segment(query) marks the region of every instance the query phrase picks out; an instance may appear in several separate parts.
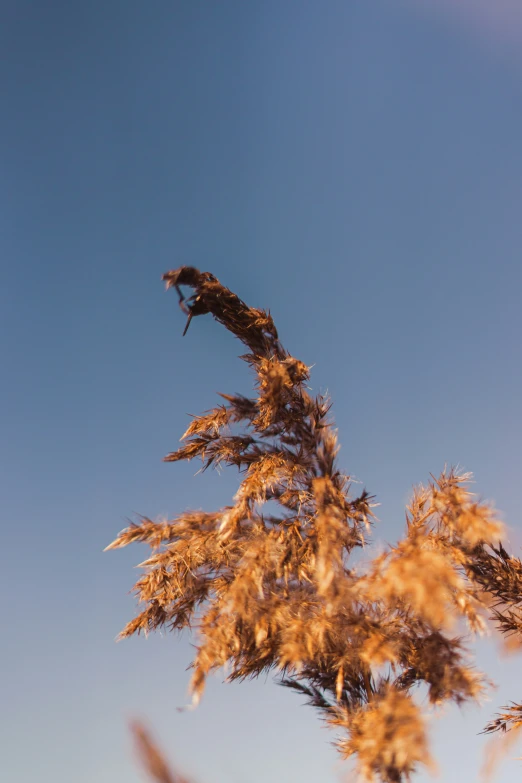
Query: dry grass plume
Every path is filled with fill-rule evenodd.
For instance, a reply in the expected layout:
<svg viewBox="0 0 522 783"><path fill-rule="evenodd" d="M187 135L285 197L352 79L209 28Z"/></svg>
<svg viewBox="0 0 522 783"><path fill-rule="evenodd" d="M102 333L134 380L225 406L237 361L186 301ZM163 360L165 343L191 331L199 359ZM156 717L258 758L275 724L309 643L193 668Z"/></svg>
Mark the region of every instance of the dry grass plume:
<svg viewBox="0 0 522 783"><path fill-rule="evenodd" d="M254 372L256 393L251 397L222 393L222 403L192 420L182 439L182 446L165 457L169 462L199 458L204 466L230 465L241 471L241 485L230 505L212 512L184 512L163 523L144 518L122 531L108 549L123 547L135 541L148 543L152 551L134 588L143 610L121 632L122 637L163 629L197 628L198 642L190 688L195 702L201 697L208 675L226 665L229 680L245 680L272 671L280 684L300 692L339 733L338 748L343 757L354 757L364 781L407 782L420 764L431 765L423 713L413 695L418 684L425 686L430 704L478 700L484 689L484 677L475 670L461 636L483 631L492 616L503 632L520 636L522 621L518 608L522 595L522 565L498 544L504 529L489 506L477 500L468 489L469 476L449 470L415 490L407 510L405 537L378 557L361 573L350 564L353 551L371 541L372 497L365 489L355 495L350 479L337 465L338 440L332 425L329 399L308 393L309 367L285 351L269 313L248 306L212 275L187 266L164 274L167 288L175 287L189 324L192 316L209 313L247 347L242 358ZM153 746L137 732L152 775L164 783L175 781L154 758ZM488 732L516 725L522 720L522 707L516 704L487 726ZM267 512L266 502L275 500L280 512ZM185 300L180 288L188 285L195 293Z"/></svg>

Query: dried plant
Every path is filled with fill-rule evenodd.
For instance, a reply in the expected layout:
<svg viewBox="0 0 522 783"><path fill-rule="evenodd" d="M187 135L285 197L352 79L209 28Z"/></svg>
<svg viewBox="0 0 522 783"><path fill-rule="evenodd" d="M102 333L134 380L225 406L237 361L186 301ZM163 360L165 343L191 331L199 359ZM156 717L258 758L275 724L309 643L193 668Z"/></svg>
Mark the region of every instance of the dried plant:
<svg viewBox="0 0 522 783"><path fill-rule="evenodd" d="M505 646L508 651L519 650L522 646L522 563L520 559L508 554L500 542L497 546L481 547L472 566L473 577L490 597L490 605L493 611L491 619L505 637ZM505 732L514 729L519 733L522 728L522 703L513 703L509 706L502 707L503 712L487 724L483 733Z"/></svg>
<svg viewBox="0 0 522 783"><path fill-rule="evenodd" d="M190 783L187 779L182 777L172 771L164 757L162 752L142 723L135 721L130 726L134 739L138 757L144 769L149 777L156 783Z"/></svg>
<svg viewBox="0 0 522 783"><path fill-rule="evenodd" d="M356 548L368 545L373 522L372 497L365 491L353 495L350 478L337 467L337 436L329 417L330 403L324 396L311 397L308 390L309 367L290 355L281 344L270 313L247 306L212 275L187 266L164 274L167 288L176 287L189 324L192 316L209 313L248 347L242 358L255 373L255 397L221 394L224 403L193 419L182 438L183 445L164 459L170 462L200 458L204 468L223 464L237 466L243 479L231 505L214 512L192 511L161 523L144 518L122 531L108 549L122 547L136 541L149 543L152 552L134 589L144 610L122 630L121 637L162 628L177 630L195 626L199 635L190 688L197 703L209 674L226 665L229 680L242 680L272 671L280 684L302 693L341 734L336 743L343 757L353 756L365 781L406 782L419 764L431 765L423 714L414 687L423 684L430 704L478 700L485 687L484 677L475 670L462 639L464 624L471 634L484 630L494 595L502 602L520 595L521 566L495 545L504 530L490 508L472 495L467 487L470 476L448 470L415 491L407 510L405 538L374 559L365 570L357 569L349 559ZM497 606L496 619L505 628L520 630L513 607L503 614ZM186 301L180 287L190 286L195 294Z"/></svg>

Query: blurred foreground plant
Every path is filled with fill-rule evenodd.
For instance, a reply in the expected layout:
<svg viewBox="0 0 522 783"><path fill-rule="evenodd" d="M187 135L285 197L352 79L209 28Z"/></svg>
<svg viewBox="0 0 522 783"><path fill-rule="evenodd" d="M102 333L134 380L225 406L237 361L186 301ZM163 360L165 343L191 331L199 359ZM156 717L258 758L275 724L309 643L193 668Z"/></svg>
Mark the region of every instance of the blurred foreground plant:
<svg viewBox="0 0 522 783"><path fill-rule="evenodd" d="M465 624L471 633L484 631L492 605L501 630L520 634L522 623L516 609L522 598L522 565L497 543L504 530L488 505L477 501L466 487L470 476L448 471L415 490L406 513L406 536L360 571L350 564L350 554L369 542L373 518L371 497L365 490L354 496L349 478L337 468L337 438L329 417L330 401L308 394L309 368L284 350L269 312L249 307L211 275L188 266L164 274L167 288L176 287L189 324L192 316L209 313L244 343L248 352L241 357L255 373L255 397L221 394L224 403L193 419L182 438L184 445L164 459L171 462L199 457L205 466L236 465L243 477L232 504L214 512L192 511L161 523L144 518L122 531L108 549L122 547L136 541L149 543L152 552L134 589L145 608L121 633L121 637L162 628L174 630L197 626L198 642L190 688L197 703L209 674L226 665L229 680L243 680L273 670L280 684L304 694L329 724L342 731L336 743L343 757L354 756L363 780L391 783L408 780L420 763L434 767L428 751L424 714L412 693L422 683L432 704L477 700L484 691L485 679L476 672L460 637ZM486 727L490 732L522 719L519 704ZM179 286L190 286L195 294L186 301Z"/></svg>
<svg viewBox="0 0 522 783"><path fill-rule="evenodd" d="M171 769L165 759L161 750L153 739L148 731L142 723L135 721L130 726L134 738L137 754L143 768L154 783L190 783L187 779L182 777Z"/></svg>

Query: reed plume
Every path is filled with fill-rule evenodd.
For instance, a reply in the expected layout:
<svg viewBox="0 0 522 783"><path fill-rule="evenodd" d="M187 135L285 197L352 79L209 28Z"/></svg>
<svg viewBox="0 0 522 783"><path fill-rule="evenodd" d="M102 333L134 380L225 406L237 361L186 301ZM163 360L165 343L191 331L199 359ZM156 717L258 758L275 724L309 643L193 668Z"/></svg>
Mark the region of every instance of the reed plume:
<svg viewBox="0 0 522 783"><path fill-rule="evenodd" d="M352 565L354 551L371 543L373 497L365 490L355 494L350 478L337 465L338 444L327 397L308 393L310 368L284 350L270 313L248 306L211 274L186 266L163 275L167 288L177 289L182 307L189 318L209 313L247 347L241 358L254 371L255 395L221 394L223 402L193 419L182 437L183 445L164 458L169 462L199 458L204 466L234 465L241 474L241 484L231 504L212 512L186 511L163 523L144 517L121 532L108 549L120 548L136 541L148 543L152 551L134 588L143 609L121 632L121 638L160 629L197 628L198 639L190 687L195 704L200 699L208 675L226 665L229 680L244 680L272 671L278 683L303 695L339 733L336 746L344 757L353 757L364 781L407 782L420 764L433 766L426 735L425 716L414 695L417 686L424 685L431 705L480 699L486 680L475 668L461 636L465 626L471 634L485 630L494 595L506 610L496 607L496 619L503 629L520 633L520 621L511 602L520 600L521 567L498 543L504 529L489 506L477 500L467 487L470 477L449 469L414 491L406 513L405 537L361 570ZM189 286L195 293L186 300L180 287ZM508 712L502 716L504 726L513 721Z"/></svg>

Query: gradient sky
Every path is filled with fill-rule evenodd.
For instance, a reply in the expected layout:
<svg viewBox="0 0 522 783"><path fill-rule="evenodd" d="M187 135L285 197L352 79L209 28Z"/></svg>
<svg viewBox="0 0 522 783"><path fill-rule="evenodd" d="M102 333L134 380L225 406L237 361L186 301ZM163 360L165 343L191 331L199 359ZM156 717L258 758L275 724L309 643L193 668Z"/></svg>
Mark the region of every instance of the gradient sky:
<svg viewBox="0 0 522 783"><path fill-rule="evenodd" d="M157 636L114 644L114 637L136 610L130 589L146 549L101 552L133 514L173 515L190 507L212 509L227 504L238 482L234 473L194 475L198 466L162 464L188 423L187 415L213 406L216 391L249 393L249 371L237 358L241 346L209 317L195 319L186 338L174 293L164 293L160 273L186 263L211 271L250 304L270 308L286 347L313 367L313 390L331 392L342 447L340 464L379 497L379 540L392 541L400 535L411 485L453 463L475 472L477 493L493 501L510 527L510 544L520 552L521 459L522 97L522 22L512 3L495 1L500 13L493 23L465 2L438 5L422 0L327 0L94 2L3 0L0 17L2 119L0 157L2 412L1 467L3 499L2 779L11 783L137 783L142 778L134 763L125 721L135 715L150 723L171 757L200 783L337 783L348 770L328 743L333 737L297 696L268 682L229 686L214 678L198 710L179 714L175 708L186 703L191 640ZM522 695L519 660L500 660L493 642L480 647L480 661L500 684L483 710L450 710L432 729L443 783L477 780L484 740L476 735L496 707ZM520 761L502 765L497 781L519 780Z"/></svg>
<svg viewBox="0 0 522 783"><path fill-rule="evenodd" d="M522 40L522 4L517 0L450 0L402 0L405 4L434 18L445 18L449 23L459 25L463 31L481 39L483 44L495 49L496 53L502 56L518 54Z"/></svg>

